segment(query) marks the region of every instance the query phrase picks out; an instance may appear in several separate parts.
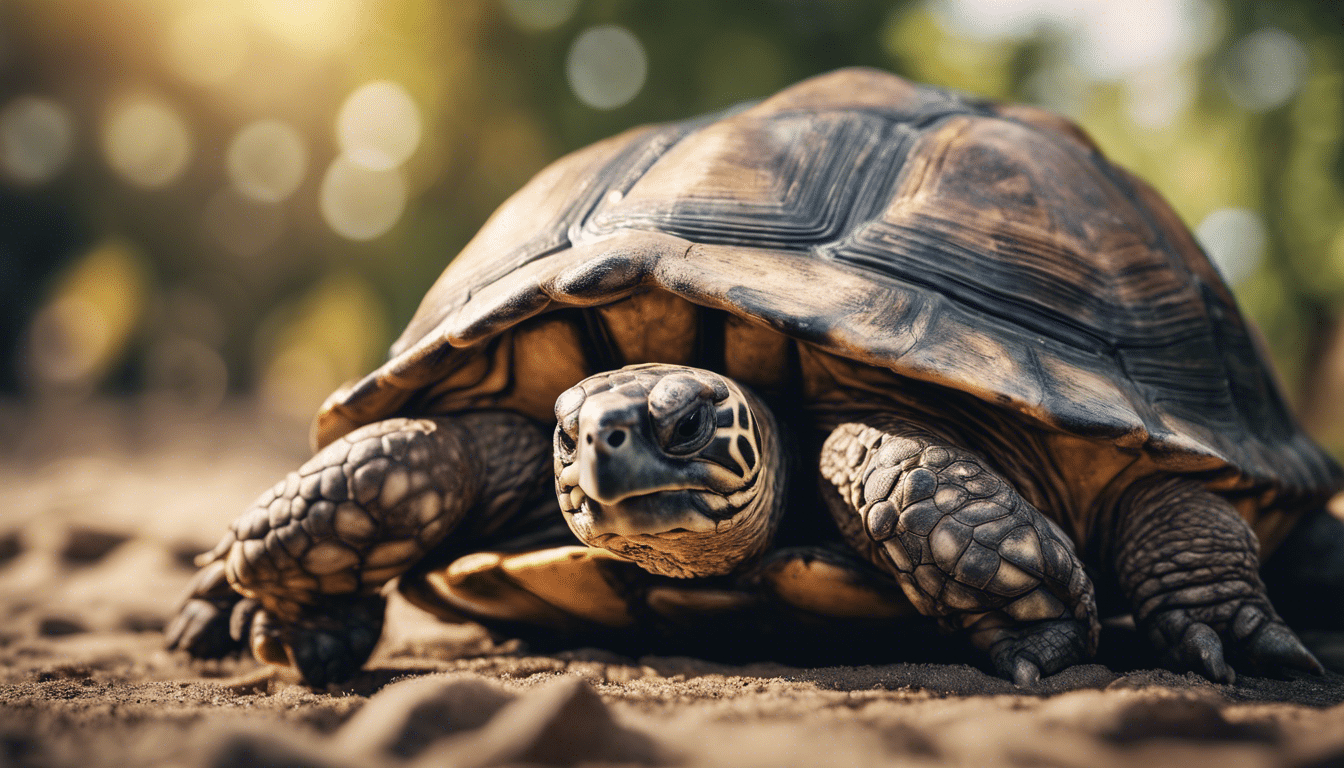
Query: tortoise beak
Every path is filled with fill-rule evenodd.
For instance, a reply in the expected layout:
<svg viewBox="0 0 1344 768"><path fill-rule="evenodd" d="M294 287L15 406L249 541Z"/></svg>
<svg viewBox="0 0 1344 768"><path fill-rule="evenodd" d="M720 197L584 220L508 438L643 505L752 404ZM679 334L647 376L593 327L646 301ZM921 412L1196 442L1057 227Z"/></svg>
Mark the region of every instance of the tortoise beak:
<svg viewBox="0 0 1344 768"><path fill-rule="evenodd" d="M687 474L686 468L673 463L658 446L651 432L645 400L632 398L612 392L604 392L589 397L580 413L579 438L575 460L579 467L579 486L588 497L602 505L616 504L631 497L669 490L681 490L697 486Z"/></svg>

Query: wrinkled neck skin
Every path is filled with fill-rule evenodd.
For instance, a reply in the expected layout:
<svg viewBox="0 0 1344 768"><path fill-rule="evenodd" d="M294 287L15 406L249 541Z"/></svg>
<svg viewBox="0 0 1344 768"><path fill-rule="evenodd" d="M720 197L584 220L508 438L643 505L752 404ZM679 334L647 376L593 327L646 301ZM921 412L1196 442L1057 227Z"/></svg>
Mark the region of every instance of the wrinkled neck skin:
<svg viewBox="0 0 1344 768"><path fill-rule="evenodd" d="M557 496L570 529L586 545L603 548L631 560L653 574L684 579L728 574L759 557L770 546L783 511L786 470L779 429L771 412L754 394L730 379L699 369L657 364L634 366L590 377L558 398L555 444Z"/></svg>

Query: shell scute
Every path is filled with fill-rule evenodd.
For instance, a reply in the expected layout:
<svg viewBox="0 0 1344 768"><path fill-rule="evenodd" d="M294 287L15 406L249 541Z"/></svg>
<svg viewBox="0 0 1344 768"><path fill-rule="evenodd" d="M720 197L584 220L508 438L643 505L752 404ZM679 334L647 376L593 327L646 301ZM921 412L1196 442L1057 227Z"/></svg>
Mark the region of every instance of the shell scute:
<svg viewBox="0 0 1344 768"><path fill-rule="evenodd" d="M1109 447L1119 465L1143 454L1159 471L1218 473L1221 489L1257 490L1289 499L1322 498L1340 485L1341 470L1293 424L1252 333L1211 263L1167 204L1150 187L1107 161L1077 126L1036 108L980 102L872 70L844 70L805 81L751 107L696 120L631 131L563 158L506 202L432 287L384 367L332 395L318 417L314 437L323 445L363 423L428 407L475 407L482 399L442 397L451 388L493 393L532 386L563 391L556 377L513 378L511 345L542 313L565 313L577 340L562 352L585 357L574 374L629 356L681 358L714 345L614 344L591 333L617 301L659 291L733 319L723 327L770 329L794 346L770 348L768 364L795 348L804 356L829 355L887 373L893 386L910 381L954 390L1034 429ZM686 312L676 335L713 333Z"/></svg>

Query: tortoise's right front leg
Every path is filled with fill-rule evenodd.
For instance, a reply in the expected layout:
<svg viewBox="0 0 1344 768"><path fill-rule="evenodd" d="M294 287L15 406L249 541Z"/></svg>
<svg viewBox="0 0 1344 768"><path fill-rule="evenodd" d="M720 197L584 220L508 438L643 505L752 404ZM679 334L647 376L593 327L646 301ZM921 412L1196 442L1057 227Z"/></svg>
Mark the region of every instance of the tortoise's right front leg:
<svg viewBox="0 0 1344 768"><path fill-rule="evenodd" d="M396 418L368 425L332 443L262 496L234 524L219 545L199 562L203 566L180 613L168 629L169 648L182 648L199 657L222 656L250 638L254 655L265 661L294 664L308 682L317 685L352 675L370 655L381 631L383 604L380 588L415 563L454 530L487 532L545 487L552 471L548 435L522 416L505 412L479 412L426 419Z"/></svg>

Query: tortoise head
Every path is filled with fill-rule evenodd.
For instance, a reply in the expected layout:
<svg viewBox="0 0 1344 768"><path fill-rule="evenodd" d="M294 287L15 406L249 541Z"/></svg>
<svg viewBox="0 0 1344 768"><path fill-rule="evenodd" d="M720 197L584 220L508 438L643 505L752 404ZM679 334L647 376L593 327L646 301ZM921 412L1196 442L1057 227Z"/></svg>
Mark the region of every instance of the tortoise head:
<svg viewBox="0 0 1344 768"><path fill-rule="evenodd" d="M557 497L571 530L589 546L601 547L632 560L651 573L682 578L724 574L768 547L783 506L784 459L772 415L753 395L729 379L701 369L649 363L591 376L563 393L557 400L554 446Z"/></svg>

